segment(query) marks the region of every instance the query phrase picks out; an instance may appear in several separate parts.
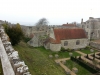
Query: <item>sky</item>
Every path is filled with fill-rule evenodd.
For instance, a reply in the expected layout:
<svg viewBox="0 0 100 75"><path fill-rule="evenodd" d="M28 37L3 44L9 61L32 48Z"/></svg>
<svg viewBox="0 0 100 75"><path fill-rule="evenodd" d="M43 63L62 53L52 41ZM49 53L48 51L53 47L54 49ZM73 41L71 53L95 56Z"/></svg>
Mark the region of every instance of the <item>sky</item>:
<svg viewBox="0 0 100 75"><path fill-rule="evenodd" d="M12 23L20 23L22 25L34 25L40 20L38 19L45 18L48 20L50 26L51 25L60 25L64 24L68 22L68 23L75 22L81 23L81 21L82 17L84 22L85 21L89 19L89 17L93 17L98 18L100 17L100 0L0 0L0 20L5 20Z"/></svg>

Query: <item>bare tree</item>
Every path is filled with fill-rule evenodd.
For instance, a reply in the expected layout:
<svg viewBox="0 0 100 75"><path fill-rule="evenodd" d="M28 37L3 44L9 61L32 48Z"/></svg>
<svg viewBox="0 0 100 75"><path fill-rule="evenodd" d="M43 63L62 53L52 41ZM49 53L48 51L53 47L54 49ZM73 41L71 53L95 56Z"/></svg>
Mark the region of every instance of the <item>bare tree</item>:
<svg viewBox="0 0 100 75"><path fill-rule="evenodd" d="M42 28L47 25L48 25L48 22L46 18L43 18L39 20L36 24L36 27L38 31L39 29L40 28L42 27Z"/></svg>
<svg viewBox="0 0 100 75"><path fill-rule="evenodd" d="M49 25L48 24L48 22L46 18L41 18L43 19L40 19L36 25L37 26Z"/></svg>

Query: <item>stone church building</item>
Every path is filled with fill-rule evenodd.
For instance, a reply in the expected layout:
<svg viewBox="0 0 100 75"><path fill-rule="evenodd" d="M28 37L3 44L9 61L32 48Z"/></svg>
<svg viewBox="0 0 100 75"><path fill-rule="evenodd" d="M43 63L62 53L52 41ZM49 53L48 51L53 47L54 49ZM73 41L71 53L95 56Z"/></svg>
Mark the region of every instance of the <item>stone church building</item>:
<svg viewBox="0 0 100 75"><path fill-rule="evenodd" d="M88 44L88 40L84 30L81 28L61 28L59 29L51 29L50 32L49 37L44 43L44 47L47 49L49 49L53 51L60 51L62 46L64 48L66 49L70 48L68 49L74 49L85 48Z"/></svg>
<svg viewBox="0 0 100 75"><path fill-rule="evenodd" d="M89 40L94 39L100 39L100 18L96 18L90 17L88 18L90 19L85 22L84 23L82 18L81 25L84 30L85 30Z"/></svg>

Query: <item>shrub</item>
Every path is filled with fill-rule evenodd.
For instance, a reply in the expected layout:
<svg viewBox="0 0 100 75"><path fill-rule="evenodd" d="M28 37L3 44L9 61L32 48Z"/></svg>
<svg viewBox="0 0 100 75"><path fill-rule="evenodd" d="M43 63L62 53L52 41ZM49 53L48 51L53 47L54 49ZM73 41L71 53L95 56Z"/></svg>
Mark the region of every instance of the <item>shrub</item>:
<svg viewBox="0 0 100 75"><path fill-rule="evenodd" d="M73 50L69 48L68 47L67 51L70 52Z"/></svg>
<svg viewBox="0 0 100 75"><path fill-rule="evenodd" d="M64 51L62 52L66 51L64 47L61 47L61 51Z"/></svg>
<svg viewBox="0 0 100 75"><path fill-rule="evenodd" d="M21 41L23 37L23 33L21 29L20 24L17 23L16 25L12 26L12 27L7 25L7 23L4 27L6 32L9 37L12 44L13 45L15 45L19 43L20 41L20 39Z"/></svg>
<svg viewBox="0 0 100 75"><path fill-rule="evenodd" d="M23 41L27 43L27 42L31 40L31 38L27 37L23 37Z"/></svg>
<svg viewBox="0 0 100 75"><path fill-rule="evenodd" d="M84 49L92 49L90 48L92 47L88 46Z"/></svg>
<svg viewBox="0 0 100 75"><path fill-rule="evenodd" d="M77 63L89 71L93 73L97 73L100 69L98 69L92 68L94 67L90 65L85 61L80 60L82 59L76 59L78 58L71 57L71 60Z"/></svg>

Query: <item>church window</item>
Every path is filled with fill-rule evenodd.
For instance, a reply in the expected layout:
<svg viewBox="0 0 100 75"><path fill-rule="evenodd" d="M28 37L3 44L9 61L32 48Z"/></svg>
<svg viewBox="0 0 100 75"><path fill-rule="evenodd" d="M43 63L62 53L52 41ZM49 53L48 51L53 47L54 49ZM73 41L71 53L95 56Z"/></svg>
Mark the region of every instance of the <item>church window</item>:
<svg viewBox="0 0 100 75"><path fill-rule="evenodd" d="M64 46L67 46L68 45L68 41L65 41L64 44Z"/></svg>
<svg viewBox="0 0 100 75"><path fill-rule="evenodd" d="M80 41L78 39L76 42L76 45L79 45L80 43Z"/></svg>

